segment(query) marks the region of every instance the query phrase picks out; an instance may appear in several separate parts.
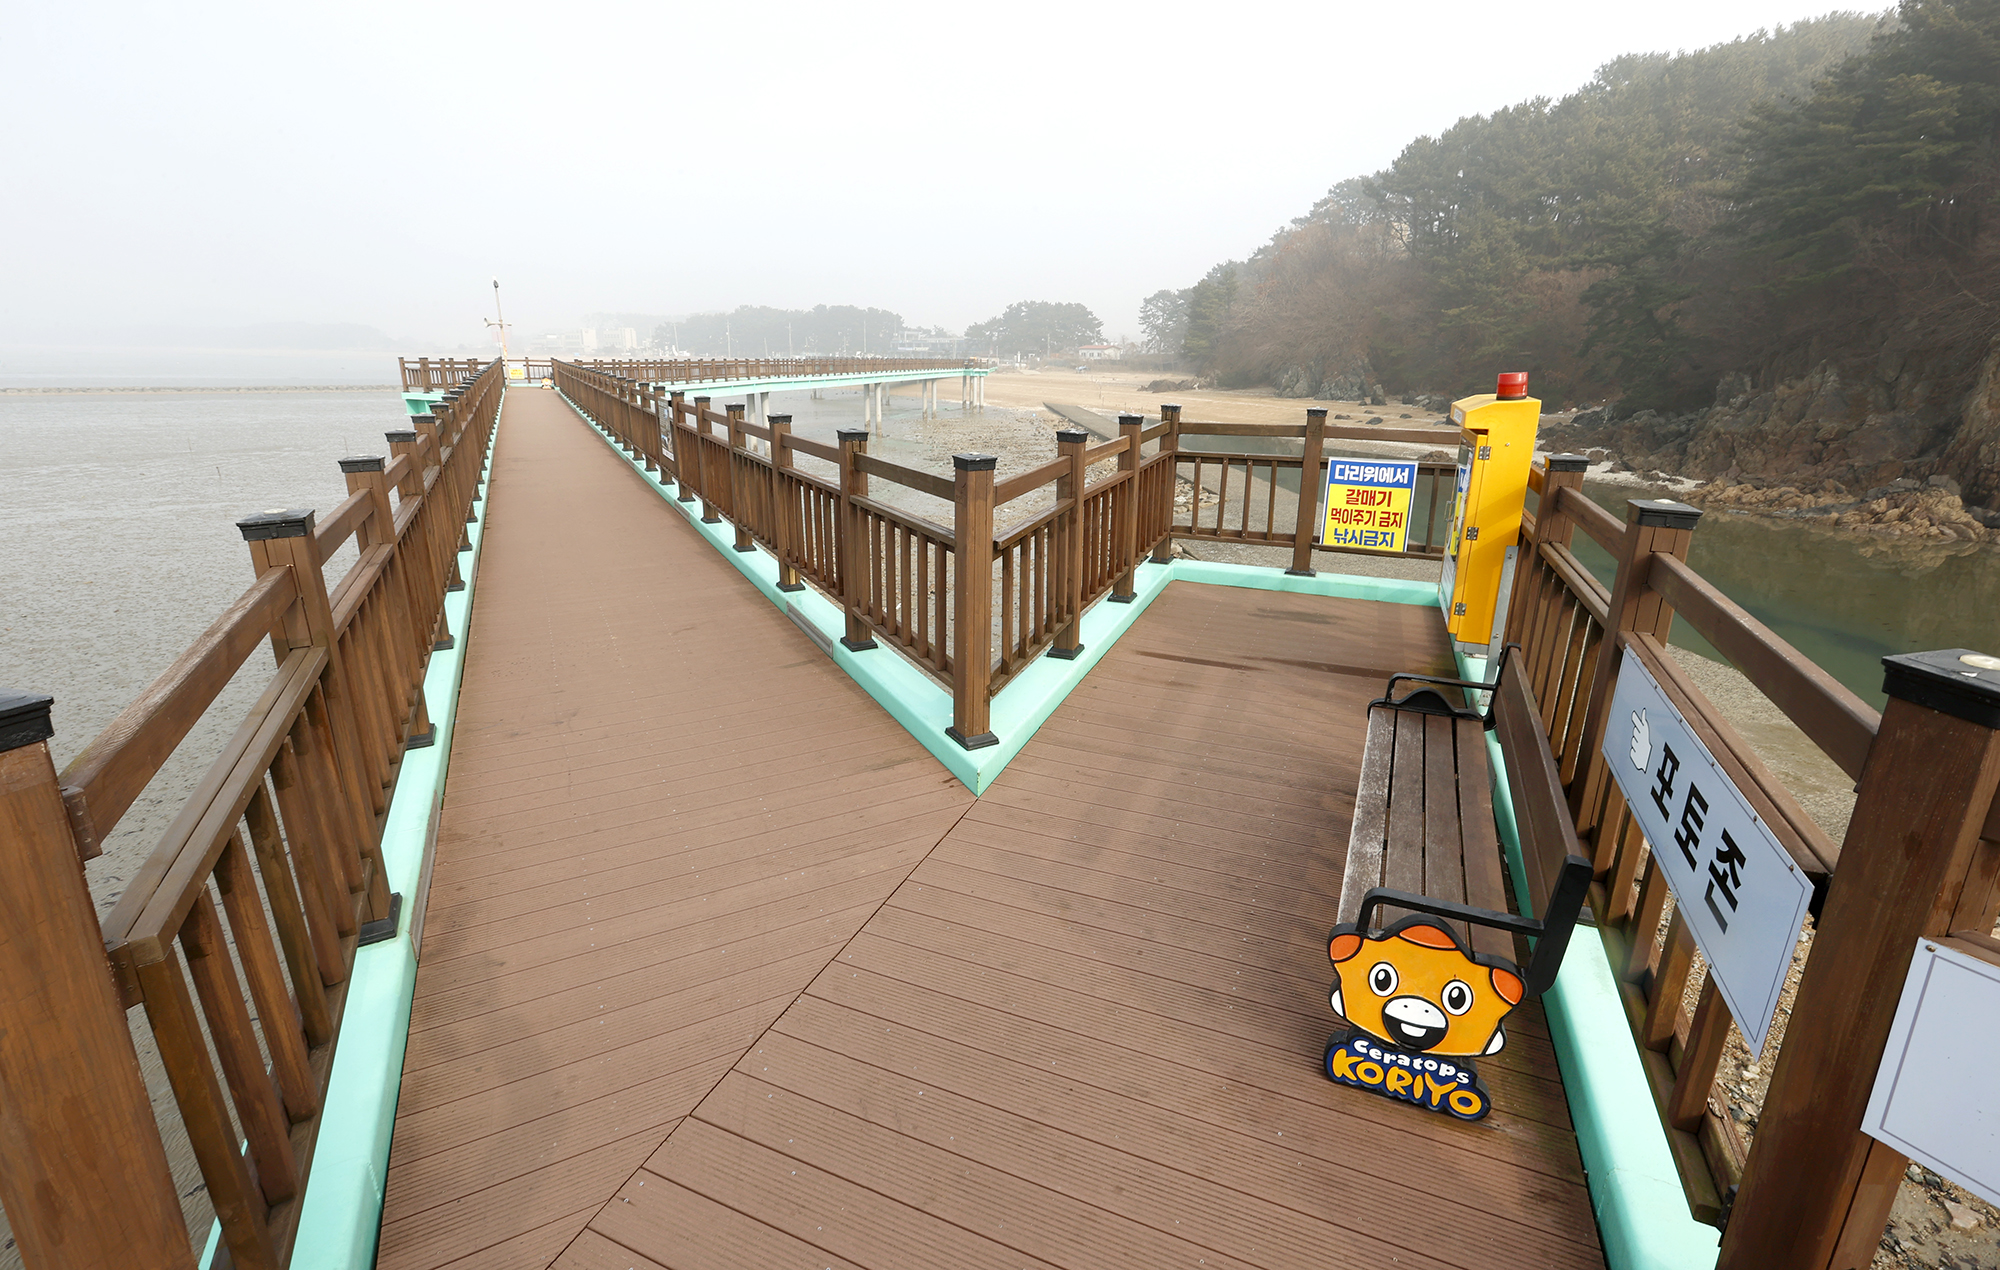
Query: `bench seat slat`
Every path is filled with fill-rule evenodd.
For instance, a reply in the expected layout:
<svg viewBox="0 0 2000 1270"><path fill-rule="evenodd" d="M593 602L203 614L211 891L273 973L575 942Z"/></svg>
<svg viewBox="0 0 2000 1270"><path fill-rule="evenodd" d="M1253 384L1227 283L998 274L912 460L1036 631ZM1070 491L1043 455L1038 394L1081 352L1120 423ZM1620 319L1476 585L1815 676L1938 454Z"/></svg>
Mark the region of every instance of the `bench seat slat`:
<svg viewBox="0 0 2000 1270"><path fill-rule="evenodd" d="M1381 885L1394 741L1394 711L1369 711L1348 851L1344 867L1342 896L1337 910L1339 923L1353 921L1362 896L1371 887Z"/></svg>
<svg viewBox="0 0 2000 1270"><path fill-rule="evenodd" d="M1491 771L1481 726L1475 722L1389 709L1372 709L1369 714L1337 921L1352 922L1368 889L1384 886L1506 912L1508 905L1491 802ZM1475 950L1515 960L1514 939L1503 931L1458 925ZM1371 920L1371 925L1387 926L1408 911L1384 906Z"/></svg>
<svg viewBox="0 0 2000 1270"><path fill-rule="evenodd" d="M1417 894L1424 893L1424 845L1427 829L1424 792L1426 772L1424 753L1425 716L1398 711L1374 711L1395 715L1394 750L1382 885ZM1384 910L1383 922L1392 922L1406 915L1406 910Z"/></svg>
<svg viewBox="0 0 2000 1270"><path fill-rule="evenodd" d="M1497 911L1509 911L1510 905L1493 810L1491 768L1483 729L1462 723L1458 728L1461 801L1466 845L1464 859L1467 903ZM1483 926L1473 926L1470 939L1476 952L1525 963L1526 951L1510 933Z"/></svg>
<svg viewBox="0 0 2000 1270"><path fill-rule="evenodd" d="M1463 819L1465 801L1459 778L1455 720L1443 715L1411 715L1402 719L1401 729L1413 733L1420 729L1424 740L1424 769L1419 790L1424 810L1424 838L1421 845L1422 881L1414 890L1418 894L1453 902L1466 903L1466 876L1465 849L1472 834ZM1451 923L1461 938L1470 939L1470 926L1466 923Z"/></svg>

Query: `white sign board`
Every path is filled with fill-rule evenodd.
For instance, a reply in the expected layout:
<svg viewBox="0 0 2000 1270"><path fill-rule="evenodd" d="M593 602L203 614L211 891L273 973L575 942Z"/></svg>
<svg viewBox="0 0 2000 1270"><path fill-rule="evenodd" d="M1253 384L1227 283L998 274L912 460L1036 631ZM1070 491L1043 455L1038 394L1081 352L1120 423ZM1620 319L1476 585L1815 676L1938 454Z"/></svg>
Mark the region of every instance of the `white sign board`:
<svg viewBox="0 0 2000 1270"><path fill-rule="evenodd" d="M2000 1045L2000 967L1936 940L1919 940L1862 1124L1862 1131L1995 1204L2000 1206L2000 1089L1991 1078Z"/></svg>
<svg viewBox="0 0 2000 1270"><path fill-rule="evenodd" d="M1812 885L1682 717L1636 655L1623 657L1602 750L1685 920L1753 1057L1759 1056L1785 982L1811 895Z"/></svg>

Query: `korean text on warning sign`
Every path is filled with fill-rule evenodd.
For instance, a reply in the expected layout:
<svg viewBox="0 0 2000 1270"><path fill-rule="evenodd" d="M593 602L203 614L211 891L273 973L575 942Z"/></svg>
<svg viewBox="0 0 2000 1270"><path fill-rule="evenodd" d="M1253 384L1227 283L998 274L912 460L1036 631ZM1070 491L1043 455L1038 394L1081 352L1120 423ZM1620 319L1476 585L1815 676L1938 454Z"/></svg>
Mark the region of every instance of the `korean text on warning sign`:
<svg viewBox="0 0 2000 1270"><path fill-rule="evenodd" d="M1417 462L1367 461L1332 459L1328 465L1324 523L1321 538L1322 545L1398 553L1407 551L1408 522L1418 467Z"/></svg>

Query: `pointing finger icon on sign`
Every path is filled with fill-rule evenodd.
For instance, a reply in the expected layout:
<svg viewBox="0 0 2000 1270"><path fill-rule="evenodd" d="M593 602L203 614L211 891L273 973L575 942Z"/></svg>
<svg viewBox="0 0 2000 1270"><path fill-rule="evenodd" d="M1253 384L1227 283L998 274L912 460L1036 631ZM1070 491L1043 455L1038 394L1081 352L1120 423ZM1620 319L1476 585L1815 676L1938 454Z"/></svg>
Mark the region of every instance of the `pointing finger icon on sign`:
<svg viewBox="0 0 2000 1270"><path fill-rule="evenodd" d="M1630 758L1635 768L1641 771L1647 770L1650 757L1650 731L1645 709L1639 709L1632 712L1632 737L1630 745Z"/></svg>

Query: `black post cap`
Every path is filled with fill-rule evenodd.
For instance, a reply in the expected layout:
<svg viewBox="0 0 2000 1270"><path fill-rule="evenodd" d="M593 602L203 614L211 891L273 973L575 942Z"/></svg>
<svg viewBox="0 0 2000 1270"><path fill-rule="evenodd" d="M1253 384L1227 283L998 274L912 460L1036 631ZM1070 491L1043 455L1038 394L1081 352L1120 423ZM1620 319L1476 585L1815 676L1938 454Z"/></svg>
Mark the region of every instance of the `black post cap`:
<svg viewBox="0 0 2000 1270"><path fill-rule="evenodd" d="M1092 435L1087 430L1073 427L1066 427L1056 430L1055 437L1059 444L1080 444L1087 443Z"/></svg>
<svg viewBox="0 0 2000 1270"><path fill-rule="evenodd" d="M792 421L792 416L789 414L774 414L767 417L770 424L782 424L789 425Z"/></svg>
<svg viewBox="0 0 2000 1270"><path fill-rule="evenodd" d="M1328 409L1321 407L1309 407L1306 412L1310 420L1314 415L1324 419L1328 413Z"/></svg>
<svg viewBox="0 0 2000 1270"><path fill-rule="evenodd" d="M341 471L347 474L367 472L379 472L384 470L386 461L384 456L355 456L338 460Z"/></svg>
<svg viewBox="0 0 2000 1270"><path fill-rule="evenodd" d="M954 468L959 471L993 471L997 465L997 456L988 454L973 453L953 454Z"/></svg>
<svg viewBox="0 0 2000 1270"><path fill-rule="evenodd" d="M54 699L51 695L0 689L0 752L6 752L45 740L54 735L50 714Z"/></svg>
<svg viewBox="0 0 2000 1270"><path fill-rule="evenodd" d="M1585 456L1565 453L1550 455L1547 461L1548 470L1552 472L1579 472L1587 470L1590 461Z"/></svg>
<svg viewBox="0 0 2000 1270"><path fill-rule="evenodd" d="M1884 694L1991 728L2000 728L2000 658L1962 648L1887 656L1882 659L1885 671Z"/></svg>
<svg viewBox="0 0 2000 1270"><path fill-rule="evenodd" d="M1145 421L1144 416L1129 414L1120 414L1117 419L1121 427L1143 425Z"/></svg>
<svg viewBox="0 0 2000 1270"><path fill-rule="evenodd" d="M695 404L705 406L712 400L709 396L698 396L692 399Z"/></svg>
<svg viewBox="0 0 2000 1270"><path fill-rule="evenodd" d="M414 430L396 430L385 432L385 439L392 444L405 443L413 443L418 439L418 433Z"/></svg>
<svg viewBox="0 0 2000 1270"><path fill-rule="evenodd" d="M316 511L310 509L269 509L238 520L236 524L246 542L299 537L312 533Z"/></svg>
<svg viewBox="0 0 2000 1270"><path fill-rule="evenodd" d="M1162 403L1162 410L1177 410L1181 408L1178 403Z"/></svg>
<svg viewBox="0 0 2000 1270"><path fill-rule="evenodd" d="M836 435L838 440L843 443L866 440L870 434L868 429L861 427L843 427L838 429Z"/></svg>
<svg viewBox="0 0 2000 1270"><path fill-rule="evenodd" d="M1689 530L1693 529L1703 513L1700 509L1671 500L1654 499L1650 500L1628 500L1628 520L1641 526Z"/></svg>
<svg viewBox="0 0 2000 1270"><path fill-rule="evenodd" d="M746 412L746 403L740 402L733 402L725 404L725 412L731 414L740 414Z"/></svg>

